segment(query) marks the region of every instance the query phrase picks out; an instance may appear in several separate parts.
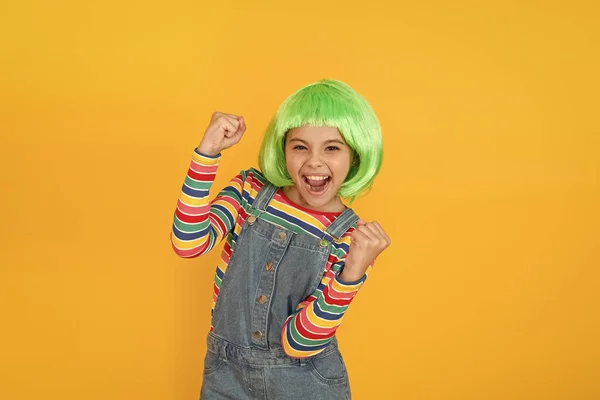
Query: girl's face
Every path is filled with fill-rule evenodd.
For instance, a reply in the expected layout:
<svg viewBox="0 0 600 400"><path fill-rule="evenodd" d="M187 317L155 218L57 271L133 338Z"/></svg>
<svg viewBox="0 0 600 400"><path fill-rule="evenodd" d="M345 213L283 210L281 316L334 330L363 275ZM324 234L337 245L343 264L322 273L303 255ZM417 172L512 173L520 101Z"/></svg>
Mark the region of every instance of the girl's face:
<svg viewBox="0 0 600 400"><path fill-rule="evenodd" d="M351 164L353 153L351 149L345 142L337 128L329 127L320 127L305 126L292 129L287 133L285 144L286 168L294 183L292 187L284 188L284 192L289 199L298 204L310 209L326 212L343 212L344 206L337 193L348 173Z"/></svg>

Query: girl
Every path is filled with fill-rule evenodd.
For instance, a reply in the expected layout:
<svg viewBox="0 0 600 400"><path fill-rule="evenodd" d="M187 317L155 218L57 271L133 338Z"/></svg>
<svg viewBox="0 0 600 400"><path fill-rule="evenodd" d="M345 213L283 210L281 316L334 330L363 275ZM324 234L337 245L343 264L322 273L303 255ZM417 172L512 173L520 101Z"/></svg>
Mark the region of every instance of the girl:
<svg viewBox="0 0 600 400"><path fill-rule="evenodd" d="M259 154L259 169L243 170L210 202L209 194L223 150L237 144L246 130L245 118L232 114L214 113L199 146L195 150L177 205L171 238L174 251L181 257L194 257L207 253L225 237L226 241L215 275L211 325L207 341L201 399L350 399L350 390L346 369L337 345L335 334L350 303L364 282L374 260L391 242L379 223L362 221L342 202L342 198L352 201L360 194L369 189L380 168L382 159L382 140L379 122L371 107L355 90L340 81L323 80L300 89L285 100L267 128Z"/></svg>

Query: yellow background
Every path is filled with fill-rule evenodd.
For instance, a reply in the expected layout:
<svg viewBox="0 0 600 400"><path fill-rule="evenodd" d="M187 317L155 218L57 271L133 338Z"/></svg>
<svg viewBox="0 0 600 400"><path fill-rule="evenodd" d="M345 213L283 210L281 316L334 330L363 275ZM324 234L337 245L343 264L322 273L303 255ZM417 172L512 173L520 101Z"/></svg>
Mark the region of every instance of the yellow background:
<svg viewBox="0 0 600 400"><path fill-rule="evenodd" d="M339 333L355 399L600 399L600 290L599 277L600 131L598 126L599 16L595 1L461 1L385 2L339 1L262 2L222 1L39 1L5 2L0 6L0 191L0 399L198 399L217 252L196 260L178 259L170 249L169 234L175 203L192 154L214 109L244 115L249 128L241 144L225 152L215 188L219 188L241 169L255 165L261 135L276 107L294 90L321 77L336 78L351 84L371 102L383 125L386 157L373 191L354 205L364 219L380 221L393 240L345 318Z"/></svg>

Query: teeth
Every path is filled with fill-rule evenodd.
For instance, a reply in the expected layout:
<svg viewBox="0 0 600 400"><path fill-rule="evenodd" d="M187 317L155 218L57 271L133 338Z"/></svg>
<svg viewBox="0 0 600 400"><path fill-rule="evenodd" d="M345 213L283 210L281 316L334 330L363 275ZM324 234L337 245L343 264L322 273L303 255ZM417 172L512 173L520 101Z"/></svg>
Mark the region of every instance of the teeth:
<svg viewBox="0 0 600 400"><path fill-rule="evenodd" d="M308 179L313 180L324 180L328 178L327 176L307 176Z"/></svg>

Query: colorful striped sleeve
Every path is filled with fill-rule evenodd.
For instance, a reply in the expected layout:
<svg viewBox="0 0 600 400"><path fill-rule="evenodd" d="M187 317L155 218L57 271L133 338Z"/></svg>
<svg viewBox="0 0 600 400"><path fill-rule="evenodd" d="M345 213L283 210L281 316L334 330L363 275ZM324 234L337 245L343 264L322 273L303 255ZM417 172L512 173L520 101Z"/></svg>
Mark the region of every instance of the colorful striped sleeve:
<svg viewBox="0 0 600 400"><path fill-rule="evenodd" d="M354 282L345 282L340 279L339 274L343 268L344 261L342 260L333 265L331 269L325 273L320 285L315 292L299 305L295 313L288 317L283 327L281 337L282 347L287 355L294 358L305 358L318 354L324 349L336 332L348 307L366 279L371 266L362 278Z"/></svg>
<svg viewBox="0 0 600 400"><path fill-rule="evenodd" d="M243 178L242 173L233 178L214 200L210 201L209 192L215 178L220 156L207 156L200 153L195 148L192 158L176 207L171 234L171 244L176 254L182 257L192 258L207 253L225 237L233 228L241 206Z"/></svg>

